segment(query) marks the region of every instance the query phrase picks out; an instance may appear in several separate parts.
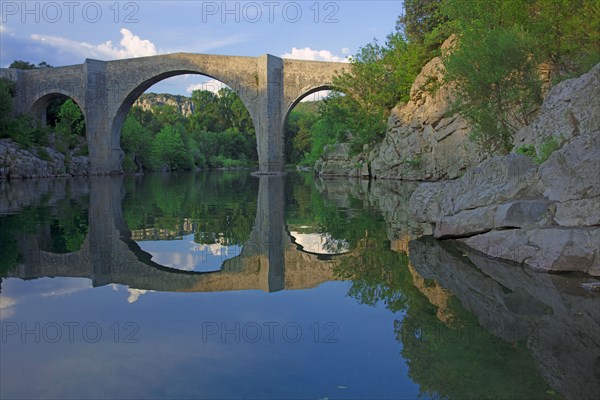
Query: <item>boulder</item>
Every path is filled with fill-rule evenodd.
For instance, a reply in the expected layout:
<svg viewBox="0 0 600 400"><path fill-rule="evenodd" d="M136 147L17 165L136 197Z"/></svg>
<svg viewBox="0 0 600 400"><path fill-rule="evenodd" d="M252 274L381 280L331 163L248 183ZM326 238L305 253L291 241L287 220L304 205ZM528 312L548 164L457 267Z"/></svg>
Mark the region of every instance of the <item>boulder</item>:
<svg viewBox="0 0 600 400"><path fill-rule="evenodd" d="M527 132L538 135L531 142L548 136L549 125L567 121L566 114L575 116L578 125L567 135L563 135L559 147L540 166L526 156L514 154L489 159L474 167L469 168L462 177L452 181L421 184L412 195L409 202L411 211L419 222L432 224L434 236L439 239L458 238L468 246L493 257L513 261L538 271L555 272L578 271L600 277L600 132L598 110L600 82L600 64L580 78L566 81L551 89L540 114ZM591 96L586 102L585 96Z"/></svg>

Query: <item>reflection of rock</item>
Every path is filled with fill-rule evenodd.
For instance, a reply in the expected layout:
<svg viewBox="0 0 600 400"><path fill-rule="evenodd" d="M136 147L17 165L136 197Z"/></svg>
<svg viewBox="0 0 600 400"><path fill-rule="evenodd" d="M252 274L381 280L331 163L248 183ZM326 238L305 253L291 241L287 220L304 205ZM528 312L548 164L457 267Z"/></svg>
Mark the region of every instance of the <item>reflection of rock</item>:
<svg viewBox="0 0 600 400"><path fill-rule="evenodd" d="M509 342L524 340L532 352L541 374L549 384L569 398L577 399L600 398L600 297L580 288L578 279L553 275L542 275L470 252L465 253L447 242L440 242L426 237L410 242L410 260L415 270L425 279L433 279L460 299L464 307L476 315L480 324L497 336Z"/></svg>
<svg viewBox="0 0 600 400"><path fill-rule="evenodd" d="M437 307L437 313L436 315L438 319L447 325L450 326L454 317L452 312L448 306L448 303L452 295L452 292L443 288L436 282L427 282L409 263L408 269L412 277L413 284L429 301L429 302Z"/></svg>
<svg viewBox="0 0 600 400"><path fill-rule="evenodd" d="M317 187L324 199L340 208L346 209L348 213L352 214L351 199L360 200L365 208L378 210L385 220L388 231L388 237L393 246L403 246L398 241L406 241L431 232L430 225L415 221L409 207L409 200L413 192L417 188L417 183L386 180L375 180L368 182L363 180L349 179L337 179L333 180L322 179L314 181Z"/></svg>

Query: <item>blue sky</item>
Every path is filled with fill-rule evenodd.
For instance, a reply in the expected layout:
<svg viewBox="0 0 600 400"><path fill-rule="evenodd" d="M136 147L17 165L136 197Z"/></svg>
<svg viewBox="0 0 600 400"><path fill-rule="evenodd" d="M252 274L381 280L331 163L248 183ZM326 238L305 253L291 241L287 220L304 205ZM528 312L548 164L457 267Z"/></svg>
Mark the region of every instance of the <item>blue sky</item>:
<svg viewBox="0 0 600 400"><path fill-rule="evenodd" d="M358 48L376 38L383 42L387 34L394 30L396 18L402 11L402 1L132 1L126 2L104 1L0 1L0 67L6 67L15 59L37 63L43 60L54 66L58 66L82 63L87 58L106 60L180 52L257 56L265 53L292 58L339 61L356 52ZM206 87L206 79L196 75L186 75L163 81L152 87L150 91L189 95L192 89Z"/></svg>

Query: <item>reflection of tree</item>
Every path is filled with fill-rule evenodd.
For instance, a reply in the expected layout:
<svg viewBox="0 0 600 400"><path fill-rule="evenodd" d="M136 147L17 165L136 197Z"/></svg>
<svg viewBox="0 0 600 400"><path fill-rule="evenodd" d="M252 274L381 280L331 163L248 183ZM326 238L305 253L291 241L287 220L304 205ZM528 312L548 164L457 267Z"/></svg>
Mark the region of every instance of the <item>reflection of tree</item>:
<svg viewBox="0 0 600 400"><path fill-rule="evenodd" d="M398 342L402 345L402 356L408 362L410 379L420 384L421 396L442 399L484 399L511 398L526 399L559 397L541 378L530 353L523 342L507 343L493 336L478 324L476 317L462 306L459 300L448 291L443 289L434 281L421 278L409 263L407 254L392 251L386 238L385 223L366 210L355 215L347 221L344 229L336 227L331 228L337 236L356 243L351 256L343 258L335 271L338 277L353 280L348 295L354 298L361 304L374 305L380 303L393 312L404 311L404 317L395 321L394 328Z"/></svg>
<svg viewBox="0 0 600 400"><path fill-rule="evenodd" d="M22 256L19 252L19 238L25 238L29 235L43 235L45 245L44 250L56 253L67 253L79 251L88 232L87 198L75 198L67 193L66 198L58 201L54 204L50 205L47 198L42 198L41 205L24 207L18 214L2 216L0 218L0 275L14 268L21 261Z"/></svg>
<svg viewBox="0 0 600 400"><path fill-rule="evenodd" d="M256 213L256 197L258 181L250 177L247 172L235 173L185 174L164 176L160 175L148 175L143 180L126 182L127 194L123 203L124 216L130 230L136 230L153 228L170 230L174 232L188 232L194 234L194 242L202 244L242 245L249 239Z"/></svg>

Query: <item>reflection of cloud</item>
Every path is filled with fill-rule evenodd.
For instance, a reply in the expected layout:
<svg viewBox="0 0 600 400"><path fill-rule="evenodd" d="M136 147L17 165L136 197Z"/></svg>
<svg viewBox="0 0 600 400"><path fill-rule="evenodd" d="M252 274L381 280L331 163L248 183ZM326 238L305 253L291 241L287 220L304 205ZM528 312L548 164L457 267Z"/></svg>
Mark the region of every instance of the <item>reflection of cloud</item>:
<svg viewBox="0 0 600 400"><path fill-rule="evenodd" d="M146 294L148 290L144 290L128 288L127 291L129 292L129 296L127 300L127 302L131 304L137 301L141 295Z"/></svg>
<svg viewBox="0 0 600 400"><path fill-rule="evenodd" d="M153 261L161 265L179 270L192 271L214 271L219 270L225 260L236 256L241 253L241 246L234 245L229 246L218 243L208 244L199 244L193 241L194 235L190 235L184 236L183 240L165 241L142 241L138 242L141 249L151 255Z"/></svg>
<svg viewBox="0 0 600 400"><path fill-rule="evenodd" d="M0 295L0 320L11 317L15 314L15 310L13 306L16 304L16 300L10 297L4 295Z"/></svg>
<svg viewBox="0 0 600 400"><path fill-rule="evenodd" d="M7 318L15 314L15 305L25 303L32 297L36 301L40 301L39 297L44 298L57 297L69 295L93 288L92 281L86 278L41 278L31 281L24 281L17 279L8 279L3 288L4 292L0 294L0 319ZM12 293L11 297L6 293Z"/></svg>
<svg viewBox="0 0 600 400"><path fill-rule="evenodd" d="M158 53L155 44L148 40L142 39L138 36L133 34L130 30L123 28L120 31L122 38L120 41L120 46L115 45L109 40L103 43L96 45L84 42L80 42L63 37L58 36L46 35L32 34L31 39L79 56L89 58L116 59L130 58L157 55Z"/></svg>
<svg viewBox="0 0 600 400"><path fill-rule="evenodd" d="M290 232L296 243L302 246L305 251L320 254L339 254L349 252L349 245L347 241L339 239L335 239L328 233L308 233Z"/></svg>

